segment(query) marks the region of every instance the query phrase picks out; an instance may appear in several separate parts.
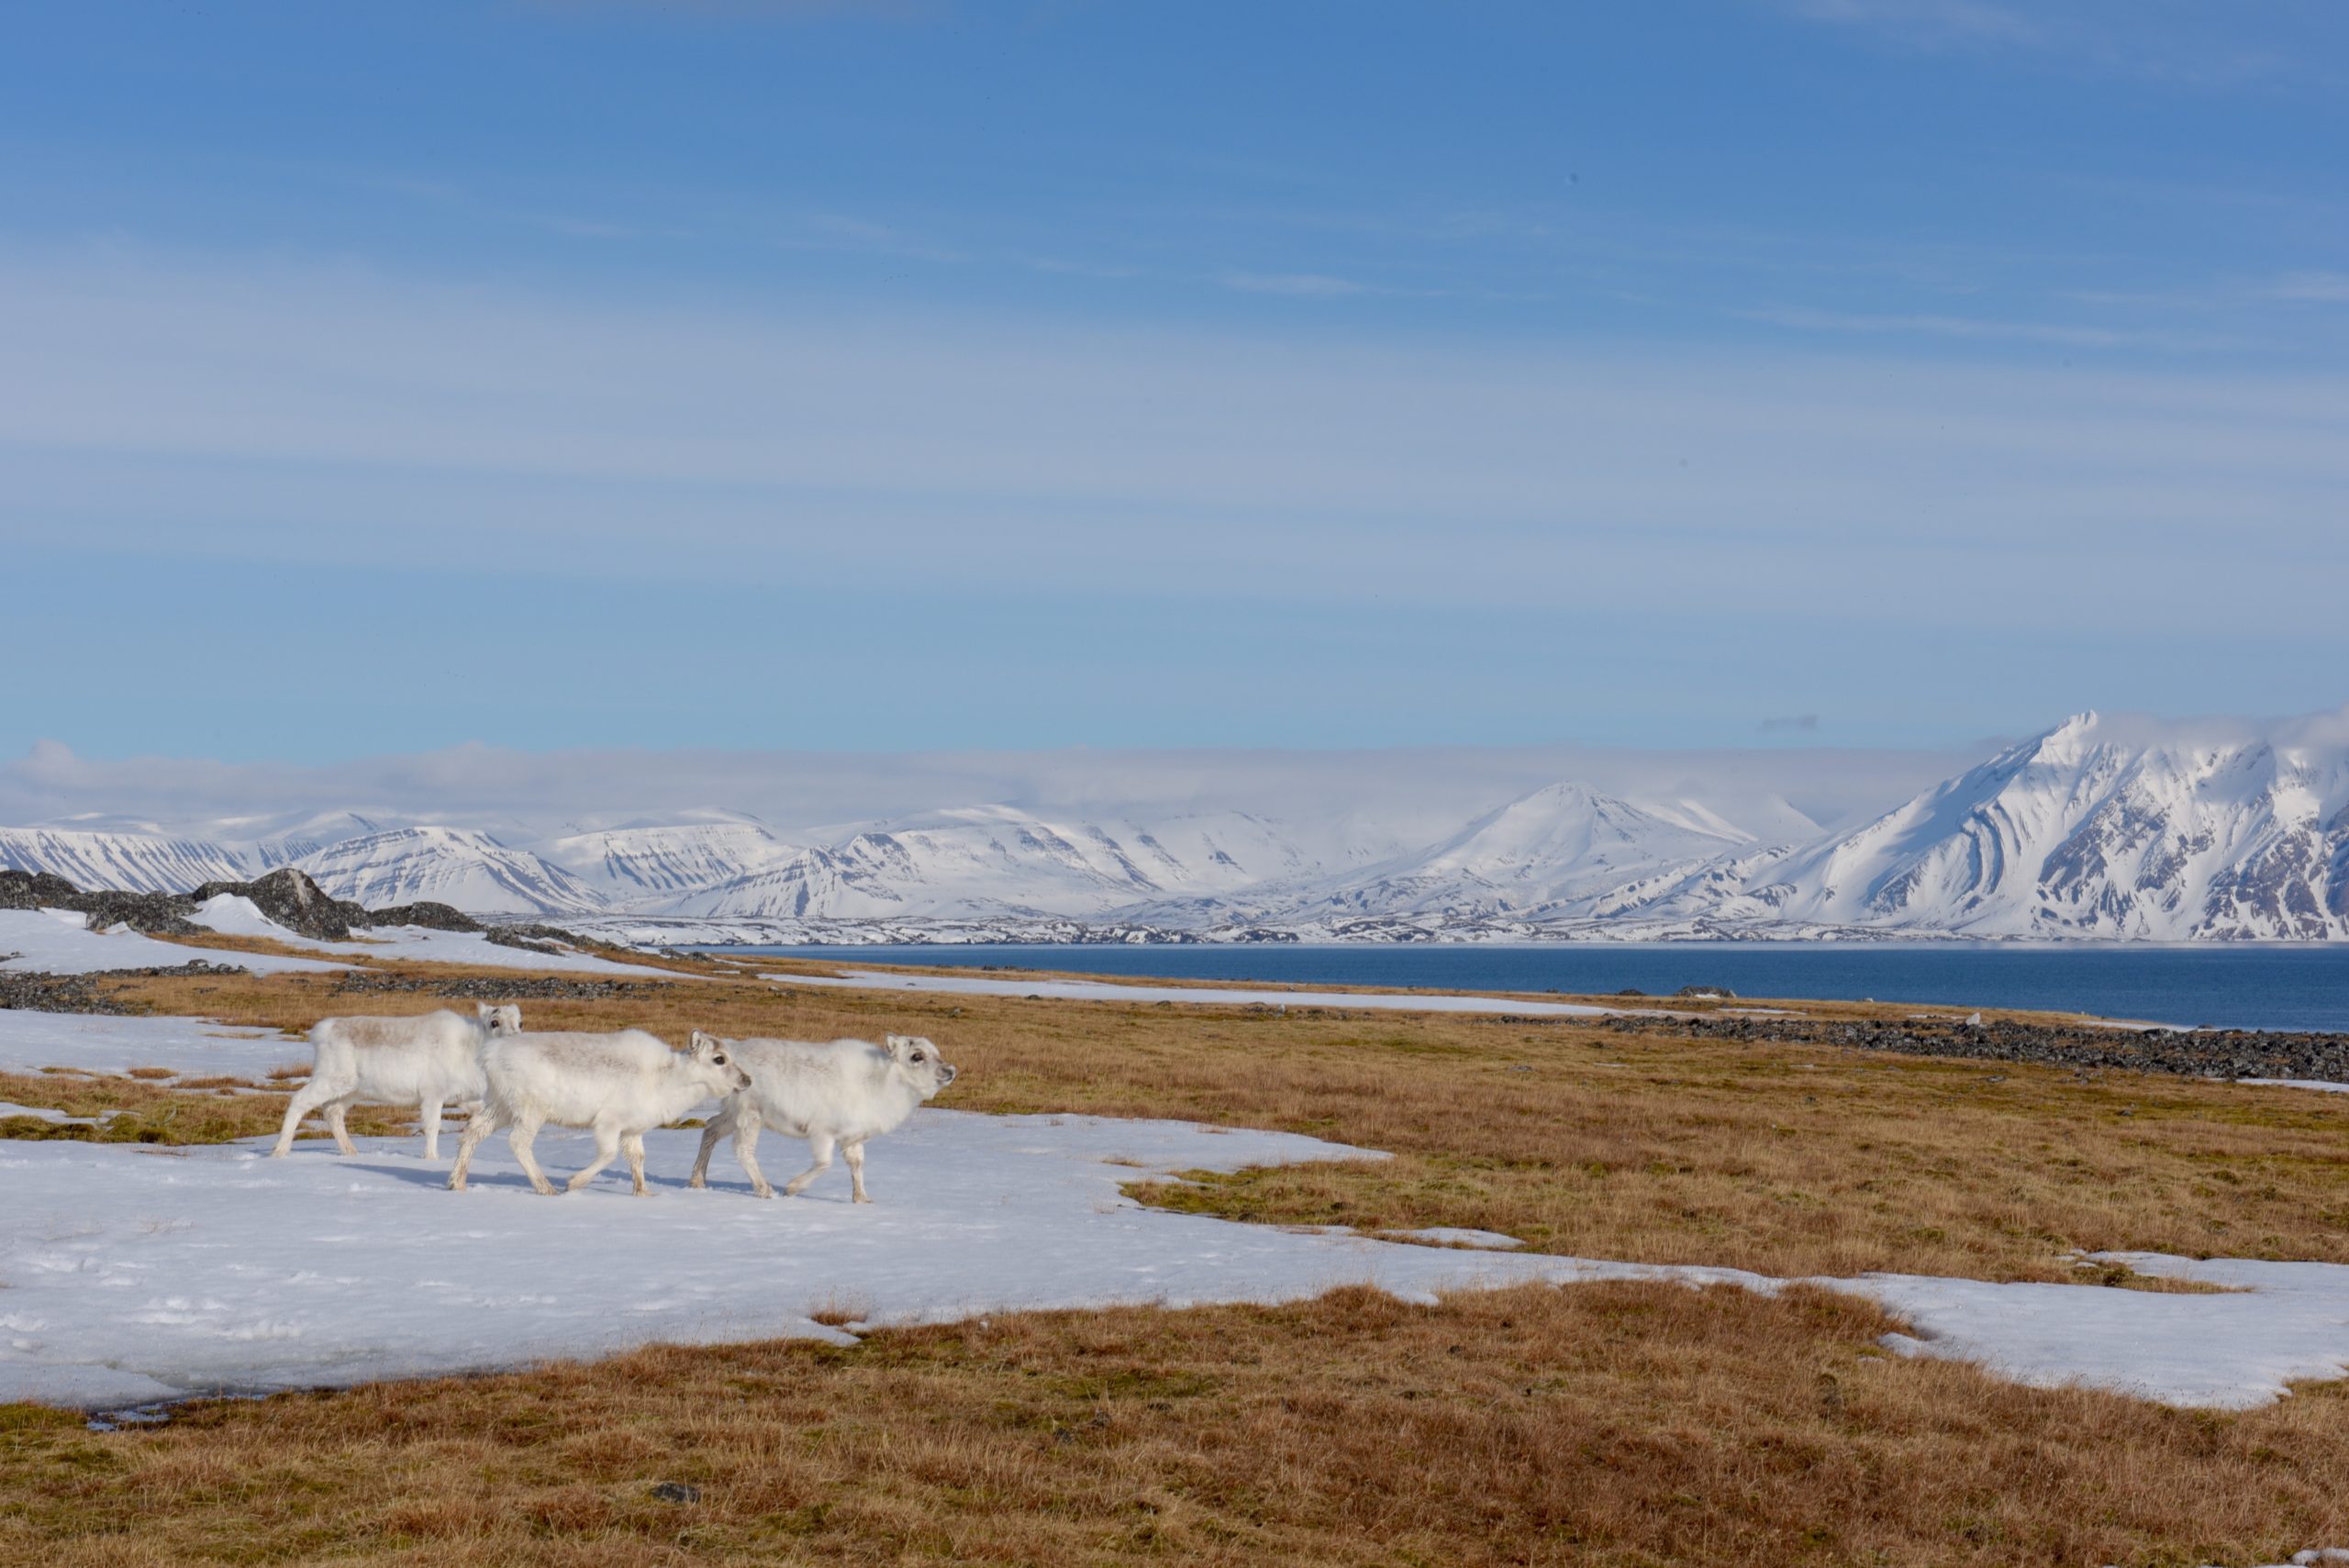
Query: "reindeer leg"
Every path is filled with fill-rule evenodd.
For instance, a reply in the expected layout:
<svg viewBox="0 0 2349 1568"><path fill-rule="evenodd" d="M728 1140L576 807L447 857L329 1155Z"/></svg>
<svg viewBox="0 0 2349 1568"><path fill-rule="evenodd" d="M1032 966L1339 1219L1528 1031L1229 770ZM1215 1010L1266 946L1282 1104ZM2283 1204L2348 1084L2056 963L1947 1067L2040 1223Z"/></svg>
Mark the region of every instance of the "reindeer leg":
<svg viewBox="0 0 2349 1568"><path fill-rule="evenodd" d="M352 1101L349 1099L338 1099L327 1106L327 1116L330 1131L342 1156L354 1156L358 1151L348 1132L345 1119L348 1109Z"/></svg>
<svg viewBox="0 0 2349 1568"><path fill-rule="evenodd" d="M644 1179L645 1157L643 1133L640 1131L625 1135L620 1141L621 1151L628 1162L630 1170L633 1195L651 1195Z"/></svg>
<svg viewBox="0 0 2349 1568"><path fill-rule="evenodd" d="M565 1191L575 1191L589 1182L618 1154L621 1141L618 1129L610 1123L599 1122L593 1127L596 1142L596 1155L589 1164L568 1179Z"/></svg>
<svg viewBox="0 0 2349 1568"><path fill-rule="evenodd" d="M831 1164L836 1140L829 1134L811 1134L808 1140L814 1162L808 1169L788 1182L784 1189L785 1196L796 1196Z"/></svg>
<svg viewBox="0 0 2349 1568"><path fill-rule="evenodd" d="M776 1195L756 1161L756 1147L764 1124L757 1113L746 1111L738 1115L735 1121L734 1151L738 1162L750 1178L754 1195L764 1199L771 1199Z"/></svg>
<svg viewBox="0 0 2349 1568"><path fill-rule="evenodd" d="M444 1102L439 1098L429 1098L421 1103L420 1109L424 1143L424 1157L429 1161L437 1161L441 1115Z"/></svg>
<svg viewBox="0 0 2349 1568"><path fill-rule="evenodd" d="M290 1151L299 1124L310 1112L325 1103L339 1097L340 1091L337 1085L315 1074L292 1096L276 1142L272 1151L272 1157L283 1157Z"/></svg>
<svg viewBox="0 0 2349 1568"><path fill-rule="evenodd" d="M717 1144L730 1125L735 1112L731 1099L722 1103L718 1112L708 1120L703 1129L698 1149L688 1184L692 1189L706 1188L707 1169Z"/></svg>
<svg viewBox="0 0 2349 1568"><path fill-rule="evenodd" d="M555 1195L555 1188L534 1159L532 1148L535 1138L543 1122L543 1117L526 1114L516 1120L509 1134L509 1143L519 1164L530 1181L534 1190L542 1195Z"/></svg>
<svg viewBox="0 0 2349 1568"><path fill-rule="evenodd" d="M842 1151L852 1177L853 1204L868 1204L872 1201L866 1191L863 1179L864 1142L862 1139L845 1144Z"/></svg>
<svg viewBox="0 0 2349 1568"><path fill-rule="evenodd" d="M466 1187L470 1163L477 1146L496 1129L497 1117L485 1106L483 1110L470 1118L461 1139L448 1184L451 1191L463 1191Z"/></svg>

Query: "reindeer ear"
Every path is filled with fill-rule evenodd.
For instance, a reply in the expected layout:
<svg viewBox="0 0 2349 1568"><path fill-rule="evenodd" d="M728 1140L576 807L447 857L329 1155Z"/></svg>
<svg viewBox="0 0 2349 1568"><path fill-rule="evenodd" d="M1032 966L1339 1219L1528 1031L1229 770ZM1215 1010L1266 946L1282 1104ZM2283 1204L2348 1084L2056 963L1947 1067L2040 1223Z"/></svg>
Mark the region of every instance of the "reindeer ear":
<svg viewBox="0 0 2349 1568"><path fill-rule="evenodd" d="M911 1041L909 1037L896 1034L889 1034L885 1037L886 1049L894 1055L901 1055L909 1048Z"/></svg>
<svg viewBox="0 0 2349 1568"><path fill-rule="evenodd" d="M497 1010L491 1005L484 1002L476 1002L476 1013L478 1018L484 1020L494 1019Z"/></svg>
<svg viewBox="0 0 2349 1568"><path fill-rule="evenodd" d="M690 1048L696 1052L707 1052L714 1049L717 1043L714 1038L703 1031L696 1029L692 1032L690 1040Z"/></svg>

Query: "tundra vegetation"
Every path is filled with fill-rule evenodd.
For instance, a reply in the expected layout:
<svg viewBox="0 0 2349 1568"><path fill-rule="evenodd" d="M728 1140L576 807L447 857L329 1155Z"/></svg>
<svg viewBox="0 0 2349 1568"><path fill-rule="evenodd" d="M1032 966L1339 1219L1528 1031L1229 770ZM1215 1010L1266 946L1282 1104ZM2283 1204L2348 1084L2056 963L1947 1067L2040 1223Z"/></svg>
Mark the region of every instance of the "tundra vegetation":
<svg viewBox="0 0 2349 1568"><path fill-rule="evenodd" d="M1798 1291L1777 1299L1669 1285L1595 1285L1465 1295L1423 1308L1354 1291L1288 1307L1035 1314L874 1334L845 1349L803 1342L649 1350L592 1363L182 1407L160 1426L93 1433L74 1416L22 1406L0 1411L0 1559L60 1564L271 1562L520 1563L1131 1560L1782 1564L2269 1562L2349 1537L2349 1384L2320 1385L2241 1415L2172 1410L2097 1392L2023 1390L1960 1365L1898 1360L1876 1343L1891 1323L1868 1305ZM1925 1058L1513 1018L1112 1005L776 986L719 963L678 965L722 978L629 996L532 1002L535 1027L814 1039L909 1032L940 1040L961 1070L955 1109L1162 1117L1300 1131L1394 1151L1395 1159L1137 1186L1143 1200L1259 1221L1494 1229L1551 1251L1801 1273L1877 1270L2138 1284L2124 1270L2082 1271L2079 1252L2125 1249L2349 1262L2349 1099L2172 1077ZM272 1133L286 1087L49 1074L0 1075L0 1099L83 1113L124 1107L160 1142ZM330 976L173 975L105 983L123 1004L299 1030L330 1011L425 1012L429 994L334 996ZM1843 1018L1897 1017L1897 1008L1809 1008ZM115 1122L41 1133L115 1137ZM478 973L410 966L455 984Z"/></svg>

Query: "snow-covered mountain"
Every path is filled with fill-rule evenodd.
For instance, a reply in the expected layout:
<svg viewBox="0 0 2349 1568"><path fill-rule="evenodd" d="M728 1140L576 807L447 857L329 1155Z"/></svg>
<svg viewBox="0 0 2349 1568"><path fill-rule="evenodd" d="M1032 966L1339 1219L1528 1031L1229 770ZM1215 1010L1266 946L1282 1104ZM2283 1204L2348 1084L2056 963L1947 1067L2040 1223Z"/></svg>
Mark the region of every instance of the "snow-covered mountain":
<svg viewBox="0 0 2349 1568"><path fill-rule="evenodd" d="M2091 937L2169 940L2349 939L2349 710L2256 731L2239 726L2157 726L2083 713L1854 830L1802 851L1742 895L1741 915L1804 923L2036 939Z"/></svg>
<svg viewBox="0 0 2349 1568"><path fill-rule="evenodd" d="M244 880L250 873L247 864L230 850L216 843L145 832L37 828L0 829L0 869L52 873L85 889L102 888L140 892L184 892L210 880Z"/></svg>
<svg viewBox="0 0 2349 1568"><path fill-rule="evenodd" d="M856 833L838 843L812 849L676 903L670 911L680 916L818 919L986 918L1005 915L1095 916L1152 897L1214 894L1297 873L1309 862L1276 825L1241 812L1191 814L1148 825L1044 817L1003 805L946 810Z"/></svg>
<svg viewBox="0 0 2349 1568"><path fill-rule="evenodd" d="M1753 836L1699 809L1647 807L1596 793L1577 783L1562 781L1502 806L1431 848L1344 880L1284 913L1290 918L1321 919L1350 915L1433 916L1452 920L1507 917L1535 921L1590 917L1609 901L1622 902L1638 885L1692 873L1753 846Z"/></svg>
<svg viewBox="0 0 2349 1568"><path fill-rule="evenodd" d="M658 908L677 898L735 881L791 856L797 846L751 818L730 813L704 813L700 820L664 823L637 821L616 827L569 833L535 845L540 857L572 872L613 906Z"/></svg>
<svg viewBox="0 0 2349 1568"><path fill-rule="evenodd" d="M580 878L536 855L509 848L484 833L439 825L392 829L351 839L302 857L296 863L334 897L355 900L373 909L426 900L446 903L472 913L561 915L596 913L605 902Z"/></svg>
<svg viewBox="0 0 2349 1568"><path fill-rule="evenodd" d="M141 818L86 815L0 833L0 867L54 871L83 885L184 891L206 880L245 877L293 859L333 894L376 906L433 898L476 913L592 919L684 940L727 933L814 940L1529 940L1547 938L1912 935L2049 940L2349 940L2349 708L2293 721L2171 723L2081 714L1869 819L1846 817L1827 833L1766 784L1729 788L1716 775L1737 765L1699 757L1629 792L1568 780L1466 808L1473 796L1417 797L1398 815L1350 797L1322 806L1288 780L1283 817L1226 806L961 805L849 827L781 828L716 807L546 828L501 817L484 828L418 824L382 810L214 819L173 831Z"/></svg>

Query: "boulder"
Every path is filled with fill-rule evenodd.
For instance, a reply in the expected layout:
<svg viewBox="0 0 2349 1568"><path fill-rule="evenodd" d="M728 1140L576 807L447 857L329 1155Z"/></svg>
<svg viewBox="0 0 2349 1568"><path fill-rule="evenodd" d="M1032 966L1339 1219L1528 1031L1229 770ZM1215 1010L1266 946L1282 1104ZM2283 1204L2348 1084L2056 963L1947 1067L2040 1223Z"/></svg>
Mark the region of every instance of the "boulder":
<svg viewBox="0 0 2349 1568"><path fill-rule="evenodd" d="M435 901L421 901L412 904L383 908L368 912L369 922L375 927L417 927L455 932L480 932L485 929L482 924L451 906Z"/></svg>
<svg viewBox="0 0 2349 1568"><path fill-rule="evenodd" d="M195 890L194 898L199 904L222 893L249 898L267 918L296 933L317 940L347 940L354 929L366 929L375 921L360 904L331 898L305 873L290 864L248 883L219 881L207 883Z"/></svg>

